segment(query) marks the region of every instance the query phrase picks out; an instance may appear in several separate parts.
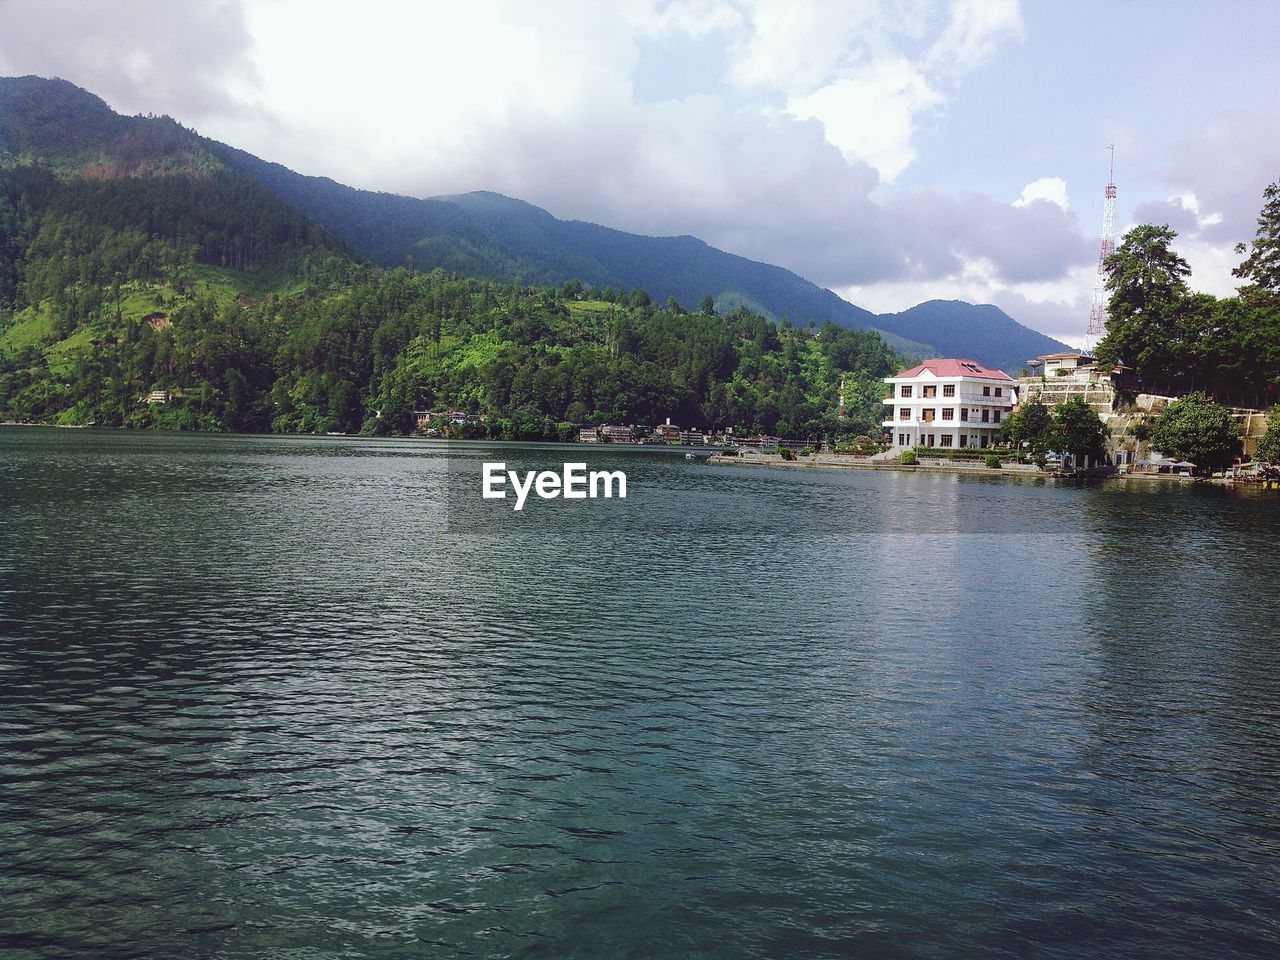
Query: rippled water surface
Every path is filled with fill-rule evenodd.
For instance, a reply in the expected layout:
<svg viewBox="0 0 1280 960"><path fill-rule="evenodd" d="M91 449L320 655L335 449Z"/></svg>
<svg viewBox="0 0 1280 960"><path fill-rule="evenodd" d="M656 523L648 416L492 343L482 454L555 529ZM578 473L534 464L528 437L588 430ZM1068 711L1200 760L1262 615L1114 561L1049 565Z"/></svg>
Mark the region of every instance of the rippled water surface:
<svg viewBox="0 0 1280 960"><path fill-rule="evenodd" d="M149 435L0 428L0 723L2 727L0 942L7 956L410 957L1273 957L1280 954L1280 502L1204 489L1092 489L981 477L720 467L660 456L593 456L629 472L628 500L532 504L520 515L479 499L473 473L483 458L528 468L562 462L563 451L383 441Z"/></svg>

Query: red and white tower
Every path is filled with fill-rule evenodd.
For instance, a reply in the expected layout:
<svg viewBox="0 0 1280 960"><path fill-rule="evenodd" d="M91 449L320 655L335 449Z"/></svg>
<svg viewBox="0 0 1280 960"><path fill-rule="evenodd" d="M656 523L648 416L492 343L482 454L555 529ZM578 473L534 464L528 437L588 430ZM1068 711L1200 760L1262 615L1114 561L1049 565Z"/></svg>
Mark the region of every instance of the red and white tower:
<svg viewBox="0 0 1280 960"><path fill-rule="evenodd" d="M1099 341L1105 336L1108 307L1108 296L1106 288L1107 270L1105 263L1107 257L1115 251L1115 209L1116 187L1114 183L1114 143L1108 147L1111 154L1109 177L1104 193L1103 224L1098 265L1095 280L1093 297L1083 349L1086 354L1091 356Z"/></svg>

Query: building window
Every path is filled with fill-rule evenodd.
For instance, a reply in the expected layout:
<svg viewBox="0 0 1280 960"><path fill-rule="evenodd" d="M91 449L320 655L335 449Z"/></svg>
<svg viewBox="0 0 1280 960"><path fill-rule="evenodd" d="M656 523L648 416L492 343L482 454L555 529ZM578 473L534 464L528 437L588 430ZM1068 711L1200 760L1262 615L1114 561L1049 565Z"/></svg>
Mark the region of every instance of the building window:
<svg viewBox="0 0 1280 960"><path fill-rule="evenodd" d="M989 442L989 438L984 434L980 439L980 448L986 448Z"/></svg>
<svg viewBox="0 0 1280 960"><path fill-rule="evenodd" d="M948 384L943 386L943 397L955 397L955 384Z"/></svg>
<svg viewBox="0 0 1280 960"><path fill-rule="evenodd" d="M997 386L994 390L994 396L998 397L1002 397L1002 388Z"/></svg>
<svg viewBox="0 0 1280 960"><path fill-rule="evenodd" d="M960 420L963 422L967 422L969 419L969 408L960 408Z"/></svg>
<svg viewBox="0 0 1280 960"><path fill-rule="evenodd" d="M911 385L901 385L900 397L905 398L911 398L913 389Z"/></svg>
<svg viewBox="0 0 1280 960"><path fill-rule="evenodd" d="M985 423L989 421L989 411L984 409L981 413L981 422Z"/></svg>
<svg viewBox="0 0 1280 960"><path fill-rule="evenodd" d="M899 419L905 421L910 419L910 407L901 407L899 410Z"/></svg>
<svg viewBox="0 0 1280 960"><path fill-rule="evenodd" d="M958 446L961 448L967 448L967 435L959 435L959 441Z"/></svg>
<svg viewBox="0 0 1280 960"><path fill-rule="evenodd" d="M983 386L983 396L991 396L991 386Z"/></svg>
<svg viewBox="0 0 1280 960"><path fill-rule="evenodd" d="M946 421L953 420L955 412L954 408L943 408L942 413L942 420Z"/></svg>
<svg viewBox="0 0 1280 960"><path fill-rule="evenodd" d="M1001 411L996 409L993 413L993 418L992 422L997 423L1001 423Z"/></svg>
<svg viewBox="0 0 1280 960"><path fill-rule="evenodd" d="M921 411L921 419L925 422L933 422L935 418L936 409L929 408Z"/></svg>
<svg viewBox="0 0 1280 960"><path fill-rule="evenodd" d="M952 446L953 439L952 435L945 434L940 437L942 447L947 448Z"/></svg>
<svg viewBox="0 0 1280 960"><path fill-rule="evenodd" d="M932 398L936 396L936 385L926 385L922 387L922 397L927 398Z"/></svg>
<svg viewBox="0 0 1280 960"><path fill-rule="evenodd" d="M907 446L907 435L904 433L899 433L899 446Z"/></svg>

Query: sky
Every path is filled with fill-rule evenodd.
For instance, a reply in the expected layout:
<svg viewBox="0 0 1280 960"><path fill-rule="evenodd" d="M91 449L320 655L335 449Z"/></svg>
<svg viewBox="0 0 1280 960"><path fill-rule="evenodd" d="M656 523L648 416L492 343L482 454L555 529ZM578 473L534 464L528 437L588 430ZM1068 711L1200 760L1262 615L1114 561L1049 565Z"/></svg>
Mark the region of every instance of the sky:
<svg viewBox="0 0 1280 960"><path fill-rule="evenodd" d="M203 133L308 174L419 197L487 188L535 203L556 215L653 235L691 234L737 254L787 267L868 309L889 313L935 297L994 303L1027 325L1074 344L1083 337L1096 267L1110 144L1115 144L1118 229L1149 221L1173 225L1197 289L1223 296L1234 292L1235 243L1253 238L1264 186L1280 178L1280 4L1269 0L1111 0L883 0L820 2L756 0L595 0L425 2L293 0L0 0L0 74L59 76L91 90L120 112L168 114Z"/></svg>

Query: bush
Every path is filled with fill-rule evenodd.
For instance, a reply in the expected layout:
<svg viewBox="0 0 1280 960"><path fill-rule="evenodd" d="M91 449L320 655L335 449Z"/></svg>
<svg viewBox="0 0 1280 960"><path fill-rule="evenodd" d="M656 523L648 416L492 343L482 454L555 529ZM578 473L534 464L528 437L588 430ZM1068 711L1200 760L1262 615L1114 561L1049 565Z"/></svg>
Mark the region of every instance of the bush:
<svg viewBox="0 0 1280 960"><path fill-rule="evenodd" d="M833 451L838 454L850 455L869 456L883 452L888 448L886 444L871 442L863 443L857 440L850 442L837 443Z"/></svg>
<svg viewBox="0 0 1280 960"><path fill-rule="evenodd" d="M999 457L993 454L986 455L983 460L985 467L993 469L1001 469L1001 462Z"/></svg>
<svg viewBox="0 0 1280 960"><path fill-rule="evenodd" d="M796 458L796 453L792 450L788 448L780 448L779 453L783 461L794 461Z"/></svg>
<svg viewBox="0 0 1280 960"><path fill-rule="evenodd" d="M1170 403L1155 420L1150 437L1151 445L1166 455L1190 461L1202 470L1228 465L1241 449L1240 431L1229 411L1201 392L1192 392Z"/></svg>
<svg viewBox="0 0 1280 960"><path fill-rule="evenodd" d="M916 465L918 462L916 454L914 450L903 450L900 454L900 463L904 465Z"/></svg>
<svg viewBox="0 0 1280 960"><path fill-rule="evenodd" d="M1038 454L1034 456L1033 461L1034 465L1040 470L1045 470L1047 467L1047 457L1043 454Z"/></svg>
<svg viewBox="0 0 1280 960"><path fill-rule="evenodd" d="M975 447L960 448L914 448L918 457L933 458L954 461L969 461L978 462L983 460L987 455L994 454L1004 460L1014 459L1018 457L1017 451L1001 447Z"/></svg>

